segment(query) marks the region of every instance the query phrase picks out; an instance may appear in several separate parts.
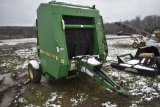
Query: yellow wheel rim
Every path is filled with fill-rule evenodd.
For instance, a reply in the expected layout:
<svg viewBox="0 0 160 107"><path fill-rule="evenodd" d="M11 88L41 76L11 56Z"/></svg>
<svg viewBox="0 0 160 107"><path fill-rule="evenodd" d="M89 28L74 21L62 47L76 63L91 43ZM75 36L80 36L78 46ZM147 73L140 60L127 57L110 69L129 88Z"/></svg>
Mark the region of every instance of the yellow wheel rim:
<svg viewBox="0 0 160 107"><path fill-rule="evenodd" d="M137 48L138 46L138 45L135 41L133 44L133 48Z"/></svg>
<svg viewBox="0 0 160 107"><path fill-rule="evenodd" d="M145 42L141 42L140 45L140 47L145 47Z"/></svg>
<svg viewBox="0 0 160 107"><path fill-rule="evenodd" d="M31 67L29 67L29 73L31 78L33 78L33 71Z"/></svg>

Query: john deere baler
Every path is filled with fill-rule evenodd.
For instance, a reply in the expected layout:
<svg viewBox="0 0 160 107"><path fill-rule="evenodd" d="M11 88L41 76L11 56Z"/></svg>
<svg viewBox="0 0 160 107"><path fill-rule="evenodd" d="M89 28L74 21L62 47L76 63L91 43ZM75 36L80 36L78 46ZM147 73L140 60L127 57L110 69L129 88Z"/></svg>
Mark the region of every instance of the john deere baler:
<svg viewBox="0 0 160 107"><path fill-rule="evenodd" d="M98 10L93 5L92 7L79 5L70 4L59 2L54 1L49 3L42 3L37 10L37 19L36 23L37 33L37 42L38 54L40 61L40 65L34 60L29 61L29 71L30 77L33 82L40 82L41 74L45 76L46 80L65 78L71 78L77 76L81 73L85 73L90 76L97 81L102 83L102 85L115 91L118 93L124 94L126 92L122 88L109 78L106 74L102 69L102 65L106 58L108 51L104 30L102 17L100 15Z"/></svg>

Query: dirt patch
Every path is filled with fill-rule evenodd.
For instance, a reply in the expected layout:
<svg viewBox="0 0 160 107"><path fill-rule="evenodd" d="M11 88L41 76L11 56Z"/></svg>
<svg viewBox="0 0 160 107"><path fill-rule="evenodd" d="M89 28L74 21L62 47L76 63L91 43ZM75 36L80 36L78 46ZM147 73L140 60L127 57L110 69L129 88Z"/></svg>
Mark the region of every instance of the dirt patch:
<svg viewBox="0 0 160 107"><path fill-rule="evenodd" d="M20 92L23 87L21 86L26 86L24 85L30 81L26 80L28 79L27 72L27 68L28 60L32 57L36 58L36 56L33 47L37 46L36 45L35 42L30 42L32 43L19 43L15 45L1 45L0 48L0 83L1 87L0 88L0 106L3 107L7 107L11 105L16 104L14 101L15 97L17 96L16 94ZM27 53L18 50L24 50L27 49L30 51ZM30 56L27 55L29 54Z"/></svg>

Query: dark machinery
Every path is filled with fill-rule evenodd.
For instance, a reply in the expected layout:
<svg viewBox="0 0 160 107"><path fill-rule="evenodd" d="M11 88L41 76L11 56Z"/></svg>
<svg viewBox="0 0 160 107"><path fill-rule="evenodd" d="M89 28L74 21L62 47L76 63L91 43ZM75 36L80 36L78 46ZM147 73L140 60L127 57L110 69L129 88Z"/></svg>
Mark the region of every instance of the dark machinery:
<svg viewBox="0 0 160 107"><path fill-rule="evenodd" d="M132 45L133 48L144 47L146 46L146 42L150 40L151 39L157 42L159 42L160 40L160 38L157 36L155 36L151 34L150 33L134 27L126 24L124 23L119 22L115 22L115 26L116 25L134 34L135 35L130 35L132 40L134 41ZM145 41L144 39L143 36L144 37L146 37Z"/></svg>
<svg viewBox="0 0 160 107"><path fill-rule="evenodd" d="M138 48L137 52L136 52L135 56L133 56L130 54L126 54L117 56L118 62L116 63L112 63L111 66L116 69L121 70L122 70L138 74L143 75L151 76L155 76L160 75L160 56L159 52L157 48L153 46L149 46L151 47L142 47ZM128 57L129 58L124 58L124 57ZM128 60L123 60L126 59Z"/></svg>
<svg viewBox="0 0 160 107"><path fill-rule="evenodd" d="M134 42L132 46L134 47L132 48L138 48L137 52L136 52L135 56L132 56L131 53L122 55L118 55L117 57L118 61L117 63L112 63L111 66L116 69L121 70L127 71L129 72L136 73L141 75L156 76L160 74L160 54L158 48L154 47L155 46L144 47L146 43L149 39L151 39L157 42L159 42L160 40L160 38L157 37L147 32L136 28L125 24L124 23L116 22L115 24L127 30L136 34L141 35L147 38L146 40L140 39L140 44L138 41L136 37L133 37ZM126 59L128 60L123 60Z"/></svg>

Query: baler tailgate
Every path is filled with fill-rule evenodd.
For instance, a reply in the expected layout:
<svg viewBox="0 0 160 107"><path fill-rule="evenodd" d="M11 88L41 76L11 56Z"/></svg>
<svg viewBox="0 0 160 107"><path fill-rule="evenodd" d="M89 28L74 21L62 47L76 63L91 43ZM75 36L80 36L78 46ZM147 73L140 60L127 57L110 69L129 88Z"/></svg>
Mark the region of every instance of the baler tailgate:
<svg viewBox="0 0 160 107"><path fill-rule="evenodd" d="M72 57L80 55L92 55L93 53L94 40L92 39L94 38L93 35L94 35L93 32L94 29L93 18L89 17L83 17L71 16L63 15L63 20L64 24L61 24L64 26L66 42L67 47L68 51L68 55L69 59L72 59Z"/></svg>

